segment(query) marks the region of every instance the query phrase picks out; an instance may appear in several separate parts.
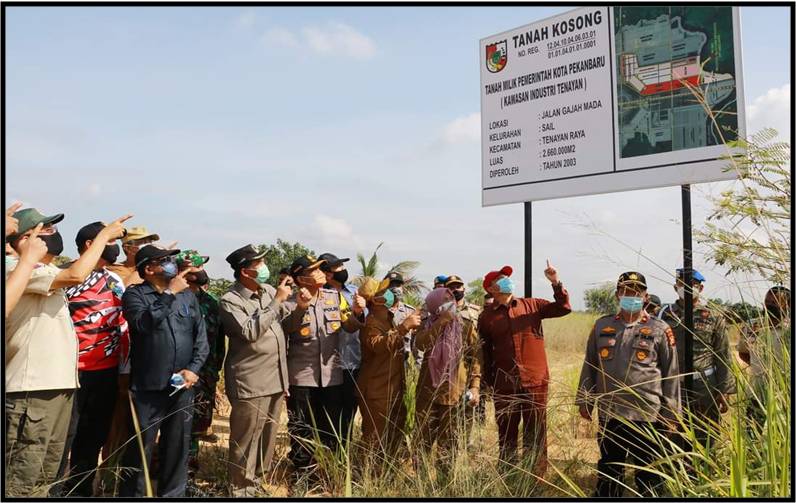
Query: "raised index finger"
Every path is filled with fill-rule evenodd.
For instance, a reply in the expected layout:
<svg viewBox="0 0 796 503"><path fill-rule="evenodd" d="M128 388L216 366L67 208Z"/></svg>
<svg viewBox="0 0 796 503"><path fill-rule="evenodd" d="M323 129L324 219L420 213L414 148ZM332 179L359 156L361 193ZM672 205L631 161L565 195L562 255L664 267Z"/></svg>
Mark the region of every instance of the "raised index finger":
<svg viewBox="0 0 796 503"><path fill-rule="evenodd" d="M133 216L133 214L128 214L116 220L116 222L121 223L122 223L132 218Z"/></svg>
<svg viewBox="0 0 796 503"><path fill-rule="evenodd" d="M6 215L11 216L22 206L21 202L18 201L14 203L6 210Z"/></svg>
<svg viewBox="0 0 796 503"><path fill-rule="evenodd" d="M549 259L546 259L547 269L550 269L551 267L551 265Z"/></svg>

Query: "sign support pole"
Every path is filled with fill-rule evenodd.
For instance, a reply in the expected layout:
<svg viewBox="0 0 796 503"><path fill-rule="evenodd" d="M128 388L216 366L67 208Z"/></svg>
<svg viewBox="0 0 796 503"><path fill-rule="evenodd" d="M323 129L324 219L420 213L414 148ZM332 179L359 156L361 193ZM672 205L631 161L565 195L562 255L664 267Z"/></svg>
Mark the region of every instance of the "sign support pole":
<svg viewBox="0 0 796 503"><path fill-rule="evenodd" d="M532 202L524 202L524 297L531 297L532 291L532 273L531 271L532 265Z"/></svg>
<svg viewBox="0 0 796 503"><path fill-rule="evenodd" d="M688 406L692 395L693 385L693 332L694 328L693 309L693 290L692 235L691 200L690 185L681 185L683 249L683 280L685 284L684 292L684 313L685 335L683 347L685 368L679 371L686 374L684 379L685 395L684 403Z"/></svg>

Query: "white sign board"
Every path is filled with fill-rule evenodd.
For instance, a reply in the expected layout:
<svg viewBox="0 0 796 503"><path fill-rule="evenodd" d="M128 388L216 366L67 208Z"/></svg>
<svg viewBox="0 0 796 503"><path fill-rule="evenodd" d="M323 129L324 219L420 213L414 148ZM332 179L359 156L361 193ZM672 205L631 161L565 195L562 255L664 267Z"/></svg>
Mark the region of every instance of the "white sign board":
<svg viewBox="0 0 796 503"><path fill-rule="evenodd" d="M731 179L736 175L724 170L728 162L719 158L730 153L723 143L745 133L738 8L721 6L644 6L586 7L483 39L480 43L482 146L482 202L484 206Z"/></svg>

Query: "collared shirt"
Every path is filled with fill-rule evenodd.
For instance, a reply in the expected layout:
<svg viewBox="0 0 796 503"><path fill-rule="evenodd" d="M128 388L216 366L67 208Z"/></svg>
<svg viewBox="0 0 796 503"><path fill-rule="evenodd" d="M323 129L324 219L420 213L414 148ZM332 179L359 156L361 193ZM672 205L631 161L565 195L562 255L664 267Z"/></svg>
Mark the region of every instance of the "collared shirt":
<svg viewBox="0 0 796 503"><path fill-rule="evenodd" d="M680 409L680 383L675 338L671 328L665 323L644 313L637 321L627 324L617 315L604 316L597 320L589 336L586 353L580 377L576 403L592 409L596 401L600 414L600 420L605 421L612 418L624 418L628 420L654 422L661 418L672 420L677 417Z"/></svg>
<svg viewBox="0 0 796 503"><path fill-rule="evenodd" d="M282 323L284 331L289 340L287 359L290 384L296 386L323 387L343 384L343 375L339 352L339 335L342 329L353 331L361 328L361 323L354 315L344 317L340 307L340 294L336 290L321 288L311 301L307 310L300 312L301 316L286 318ZM296 293L284 303L292 310L297 308Z"/></svg>
<svg viewBox="0 0 796 503"><path fill-rule="evenodd" d="M560 317L571 312L568 294L559 281L553 288L555 302L539 298L513 298L507 307L496 302L486 307L479 318L478 327L482 344L484 363L483 369L489 385L502 392L513 392L520 384L524 389L548 384L549 374L545 351L542 324L542 319Z"/></svg>
<svg viewBox="0 0 796 503"><path fill-rule="evenodd" d="M730 369L733 358L730 347L726 324L722 315L714 312L702 303L696 303L693 309L694 330L692 351L694 372L709 372L711 376L705 376L717 390L724 394L735 394L735 379ZM676 303L664 306L658 314L658 318L667 323L674 332L676 340L676 346L682 348L678 353L680 373L685 373L685 348L686 329L684 323L684 305L679 299ZM700 386L698 392L710 390ZM684 381L684 374L680 380Z"/></svg>
<svg viewBox="0 0 796 503"><path fill-rule="evenodd" d="M792 325L790 320L785 320L774 326L765 316L752 320L743 326L737 347L738 352L749 354L750 364L751 384L759 386L766 380L769 373L778 369L784 372L789 371L790 365L786 358L791 356L790 338Z"/></svg>
<svg viewBox="0 0 796 503"><path fill-rule="evenodd" d="M79 343L79 352L78 369L82 371L94 371L118 367L121 360L126 359L129 346L128 328L122 312L122 297L125 290L121 279L115 274L104 269L91 272L83 283L67 288L66 292L70 313Z"/></svg>
<svg viewBox="0 0 796 503"><path fill-rule="evenodd" d="M131 355L130 390L158 391L168 389L171 375L185 368L198 375L209 353L205 326L200 307L194 294L189 290L184 290L174 294L161 293L149 282L127 288L123 296L124 315L129 325Z"/></svg>
<svg viewBox="0 0 796 503"><path fill-rule="evenodd" d="M357 380L358 391L365 400L387 399L394 400L404 393L405 380L404 367L403 335L400 329L396 327L393 320L394 316L391 311L380 311L376 313L372 312L366 317L365 325L361 330L362 358L362 365Z"/></svg>
<svg viewBox="0 0 796 503"><path fill-rule="evenodd" d="M66 389L78 388L77 362L78 358L78 342L69 312L64 289L51 290L52 283L62 270L51 264L36 264L23 294L14 309L5 320L5 392L12 392ZM6 267L7 278L13 267Z"/></svg>
<svg viewBox="0 0 796 503"><path fill-rule="evenodd" d="M359 368L361 364L361 351L359 329L352 332L342 329L339 336L340 340L340 358L342 368L348 370L355 370ZM349 313L354 303L354 297L358 290L354 285L349 284L345 284L340 291L341 297L341 310Z"/></svg>
<svg viewBox="0 0 796 503"><path fill-rule="evenodd" d="M248 289L237 280L228 292L223 295L220 301L220 316L224 331L229 340L228 353L224 364L226 393L232 399L246 399L275 394L289 390L289 381L287 363L287 340L281 324L293 316L302 317L303 311L290 309L288 305L275 299L276 291L271 285L265 285L257 292Z"/></svg>

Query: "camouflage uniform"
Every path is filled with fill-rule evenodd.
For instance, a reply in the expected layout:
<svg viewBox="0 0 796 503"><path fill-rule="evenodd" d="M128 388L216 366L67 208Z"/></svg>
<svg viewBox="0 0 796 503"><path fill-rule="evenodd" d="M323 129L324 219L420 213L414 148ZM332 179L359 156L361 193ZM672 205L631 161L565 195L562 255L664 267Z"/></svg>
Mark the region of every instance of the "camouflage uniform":
<svg viewBox="0 0 796 503"><path fill-rule="evenodd" d="M596 402L599 411L600 431L598 438L601 456L598 466L597 496L621 497L622 486L613 479L621 481L624 474L624 467L618 464L624 462L630 456L628 463L643 466L653 462L660 454L657 446L648 435L640 434L640 430L659 429L659 420L673 421L680 410L680 389L677 354L674 334L666 324L644 313L637 322L626 325L618 315L605 316L597 320L589 336L586 353L579 384L577 403L591 411ZM660 484L660 478L652 472L636 470L636 484L643 493Z"/></svg>
<svg viewBox="0 0 796 503"><path fill-rule="evenodd" d="M788 319L774 327L762 316L751 321L742 328L737 349L739 353L745 353L749 355L749 383L752 389L747 392L748 399L747 412L750 419L750 426L754 425L759 428L764 422L766 413L765 406L767 374L774 369L778 369L783 373L790 373L791 365L790 357L791 353L791 323Z"/></svg>
<svg viewBox="0 0 796 503"><path fill-rule="evenodd" d="M226 342L223 333L219 315L219 300L211 293L201 290L195 294L206 326L208 342L210 349L207 359L199 373L199 380L194 387L195 392L194 405L194 417L192 431L192 438L189 455L190 463L195 466L198 450L198 437L205 433L212 423L213 411L215 407L216 388L226 352Z"/></svg>
<svg viewBox="0 0 796 503"><path fill-rule="evenodd" d="M693 358L693 392L690 404L691 410L698 420L703 420L708 424L720 422L720 414L718 404L718 394L728 395L735 393L735 382L730 369L732 358L726 324L724 318L704 305L698 303L694 305L693 315L694 323L692 352ZM686 328L684 324L684 307L681 300L675 303L667 305L660 311L659 318L667 323L674 332L677 346L679 347L678 358L680 373L684 374L686 368L684 351L686 334ZM698 422L695 426L697 439L704 445L708 435L708 429ZM684 375L681 380L681 386L684 380Z"/></svg>

